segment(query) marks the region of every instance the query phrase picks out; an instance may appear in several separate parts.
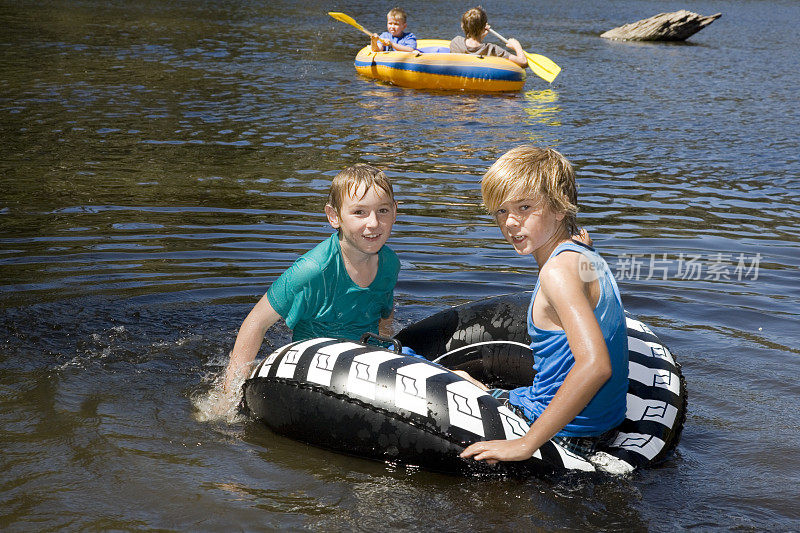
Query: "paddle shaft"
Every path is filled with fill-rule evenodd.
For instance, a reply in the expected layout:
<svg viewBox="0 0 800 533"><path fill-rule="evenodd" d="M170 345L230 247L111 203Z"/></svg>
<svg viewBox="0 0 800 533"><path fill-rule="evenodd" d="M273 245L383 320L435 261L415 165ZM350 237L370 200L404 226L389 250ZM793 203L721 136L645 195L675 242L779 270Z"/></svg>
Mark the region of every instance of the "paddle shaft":
<svg viewBox="0 0 800 533"><path fill-rule="evenodd" d="M491 28L487 29L496 37L500 39L504 44L508 42L508 40Z"/></svg>

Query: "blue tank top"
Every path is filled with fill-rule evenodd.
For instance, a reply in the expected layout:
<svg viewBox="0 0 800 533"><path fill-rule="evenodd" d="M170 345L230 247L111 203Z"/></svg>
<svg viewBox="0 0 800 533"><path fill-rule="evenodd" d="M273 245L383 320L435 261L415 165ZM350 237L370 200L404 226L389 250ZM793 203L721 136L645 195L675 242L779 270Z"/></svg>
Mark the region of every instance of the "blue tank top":
<svg viewBox="0 0 800 533"><path fill-rule="evenodd" d="M612 364L612 376L601 388L583 410L556 435L570 437L596 436L620 424L625 418L628 383L628 348L625 315L617 284L606 262L593 249L574 242L560 244L551 254L550 258L566 251L580 252L588 261L586 271L599 278L600 296L594 312L604 337ZM532 386L511 390L509 398L511 403L521 408L529 420L536 420L550 403L575 362L564 330L544 330L536 327L532 320L532 307L541 282L537 280L527 314L528 331L532 340L531 347L535 357L534 368L536 372Z"/></svg>

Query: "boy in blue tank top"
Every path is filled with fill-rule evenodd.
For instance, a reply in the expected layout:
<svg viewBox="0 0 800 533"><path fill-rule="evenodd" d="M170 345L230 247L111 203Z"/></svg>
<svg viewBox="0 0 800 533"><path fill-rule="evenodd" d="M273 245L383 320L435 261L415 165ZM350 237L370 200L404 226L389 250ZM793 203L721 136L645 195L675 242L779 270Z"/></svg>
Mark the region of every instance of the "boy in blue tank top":
<svg viewBox="0 0 800 533"><path fill-rule="evenodd" d="M539 274L527 314L528 331L532 340L536 373L532 385L510 391L492 390L491 394L506 401L508 406L532 422L529 431L520 439L477 442L466 448L461 456L489 462L524 460L530 458L541 445L551 439L577 454L588 457L607 434L625 419L628 383L628 353L625 315L616 282L606 262L589 246L577 227L577 187L572 165L556 150L524 145L511 150L499 158L482 178L481 187L484 204L495 219L503 235L519 254L533 256L539 267ZM489 388L464 375L484 389Z"/></svg>
<svg viewBox="0 0 800 533"><path fill-rule="evenodd" d="M338 231L301 257L275 281L247 316L239 330L225 374L220 408L225 409L238 403L239 388L260 348L267 330L282 317L293 332L293 341L319 337L332 337L358 340L364 332L377 332L388 337L392 335L393 291L398 277L400 262L395 252L385 245L396 218L397 207L391 183L383 172L367 164L357 164L342 171L333 179L325 209L329 224Z"/></svg>

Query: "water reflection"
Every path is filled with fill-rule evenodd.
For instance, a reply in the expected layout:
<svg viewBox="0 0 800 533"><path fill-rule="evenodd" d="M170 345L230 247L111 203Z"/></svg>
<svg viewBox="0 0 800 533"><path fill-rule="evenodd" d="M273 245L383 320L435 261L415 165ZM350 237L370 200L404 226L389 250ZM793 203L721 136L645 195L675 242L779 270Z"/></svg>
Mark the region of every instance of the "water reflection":
<svg viewBox="0 0 800 533"><path fill-rule="evenodd" d="M557 115L562 111L558 103L558 93L550 88L545 90L534 90L526 91L523 96L526 102L524 109L529 118L529 124L540 124L554 127L563 126ZM536 143L541 142L541 136L533 136L530 140Z"/></svg>

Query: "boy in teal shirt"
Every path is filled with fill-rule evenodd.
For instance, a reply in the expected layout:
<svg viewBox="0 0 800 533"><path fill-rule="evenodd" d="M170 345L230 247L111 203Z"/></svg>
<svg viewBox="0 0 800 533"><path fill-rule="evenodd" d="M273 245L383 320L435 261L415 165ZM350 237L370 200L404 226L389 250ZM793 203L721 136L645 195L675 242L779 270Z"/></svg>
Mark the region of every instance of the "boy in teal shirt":
<svg viewBox="0 0 800 533"><path fill-rule="evenodd" d="M325 336L358 340L364 332L377 332L390 337L393 309L393 292L398 276L400 264L396 254L385 245L395 221L397 208L391 183L382 171L367 164L357 164L340 172L333 180L325 210L329 223L339 231L302 256L275 281L243 322L232 350L223 385L223 408L238 402L239 388L259 350L267 330L282 317L293 331L293 341Z"/></svg>

